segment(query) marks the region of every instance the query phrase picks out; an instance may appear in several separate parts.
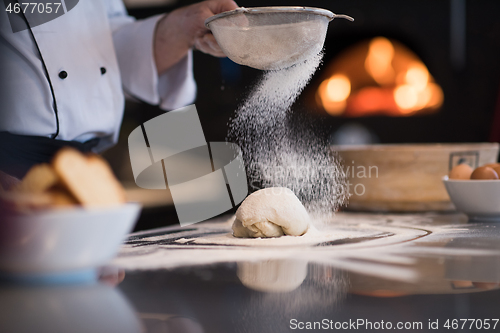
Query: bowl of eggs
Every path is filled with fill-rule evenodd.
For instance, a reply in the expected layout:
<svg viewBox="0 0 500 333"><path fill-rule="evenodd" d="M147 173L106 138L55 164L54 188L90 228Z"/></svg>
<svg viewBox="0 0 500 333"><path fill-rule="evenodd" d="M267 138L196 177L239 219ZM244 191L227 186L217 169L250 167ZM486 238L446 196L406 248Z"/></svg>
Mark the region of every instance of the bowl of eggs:
<svg viewBox="0 0 500 333"><path fill-rule="evenodd" d="M470 221L500 222L500 163L494 163L481 166L474 169L467 164L460 164L451 169L448 176L443 177L443 181L450 198L457 210L467 215Z"/></svg>
<svg viewBox="0 0 500 333"><path fill-rule="evenodd" d="M428 144L387 144L365 145L344 145L330 146L344 161L343 167L350 185L350 193L349 204L346 209L354 211L397 212L455 211L455 208L442 182L443 176L448 174L452 168L463 163L475 166L497 162L499 151L499 143L430 143Z"/></svg>

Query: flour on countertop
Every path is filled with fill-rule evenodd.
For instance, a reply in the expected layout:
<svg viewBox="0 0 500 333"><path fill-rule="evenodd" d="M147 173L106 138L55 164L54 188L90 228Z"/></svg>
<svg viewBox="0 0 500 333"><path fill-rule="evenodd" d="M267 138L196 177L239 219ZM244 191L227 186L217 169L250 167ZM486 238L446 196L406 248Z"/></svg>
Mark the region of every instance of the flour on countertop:
<svg viewBox="0 0 500 333"><path fill-rule="evenodd" d="M204 236L198 237L194 239L183 238L175 241L183 244L190 241L196 244L214 244L226 246L268 247L296 247L313 245L334 240L338 240L355 236L357 234L350 231L341 231L337 230L332 232L322 232L317 230L314 226L310 226L309 230L303 236L287 236L289 235L273 238L238 238L233 236L231 232L224 234Z"/></svg>

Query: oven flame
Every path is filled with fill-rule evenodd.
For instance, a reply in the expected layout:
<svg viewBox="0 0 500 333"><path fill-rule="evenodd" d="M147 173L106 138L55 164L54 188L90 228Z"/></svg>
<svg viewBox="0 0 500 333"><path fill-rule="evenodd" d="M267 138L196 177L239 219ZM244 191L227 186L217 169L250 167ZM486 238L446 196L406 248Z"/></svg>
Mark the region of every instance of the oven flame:
<svg viewBox="0 0 500 333"><path fill-rule="evenodd" d="M395 74L392 66L392 62L394 55L394 48L391 42L387 38L381 37L377 37L370 42L368 54L365 61L365 69L379 85L391 84L394 80Z"/></svg>
<svg viewBox="0 0 500 333"><path fill-rule="evenodd" d="M423 62L411 51L401 44L383 37L377 37L351 48L338 57L329 68L330 75L322 81L317 91L316 98L319 105L331 115L353 117L373 115L404 116L413 115L419 113L431 113L439 109L443 102L444 96L441 87L436 83Z"/></svg>
<svg viewBox="0 0 500 333"><path fill-rule="evenodd" d="M416 107L419 101L419 95L417 90L413 86L405 84L406 85L401 85L395 88L394 93L394 99L397 105L401 110L403 114L410 113Z"/></svg>
<svg viewBox="0 0 500 333"><path fill-rule="evenodd" d="M351 92L351 83L348 77L341 74L337 74L326 80L322 82L319 88L320 94L325 97L321 100L323 100L323 105L327 111L331 114L341 114L345 108L347 99Z"/></svg>

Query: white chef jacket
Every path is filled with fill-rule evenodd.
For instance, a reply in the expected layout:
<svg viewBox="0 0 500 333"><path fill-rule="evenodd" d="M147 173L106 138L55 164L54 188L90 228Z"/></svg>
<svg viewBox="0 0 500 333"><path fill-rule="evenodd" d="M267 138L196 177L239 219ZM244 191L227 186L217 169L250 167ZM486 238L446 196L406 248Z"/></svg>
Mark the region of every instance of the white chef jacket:
<svg viewBox="0 0 500 333"><path fill-rule="evenodd" d="M156 24L160 16L136 21L128 15L121 0L80 0L75 7L58 18L32 28L35 43L29 30L12 33L5 10L0 12L0 130L15 134L51 137L58 131L57 139L83 142L95 137L101 138L97 152L116 142L123 114L124 104L124 92L151 104L159 104L162 109L175 109L191 103L196 95L196 87L192 73L192 54L190 53L166 73L158 76L153 53L153 37ZM57 121L49 81L42 62L43 58L54 92L58 114Z"/></svg>

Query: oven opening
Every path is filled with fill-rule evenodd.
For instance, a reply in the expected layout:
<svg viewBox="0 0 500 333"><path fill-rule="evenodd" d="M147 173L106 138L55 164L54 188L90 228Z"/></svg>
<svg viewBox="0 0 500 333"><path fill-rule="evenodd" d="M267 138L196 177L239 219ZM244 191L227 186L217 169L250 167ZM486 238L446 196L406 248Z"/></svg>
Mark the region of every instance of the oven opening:
<svg viewBox="0 0 500 333"><path fill-rule="evenodd" d="M425 64L417 55L401 42L381 36L377 36L360 42L347 48L325 65L324 74L315 92L315 99L316 107L335 117L357 117L376 116L403 117L435 113L439 111L444 101L444 95L441 86L437 83Z"/></svg>

